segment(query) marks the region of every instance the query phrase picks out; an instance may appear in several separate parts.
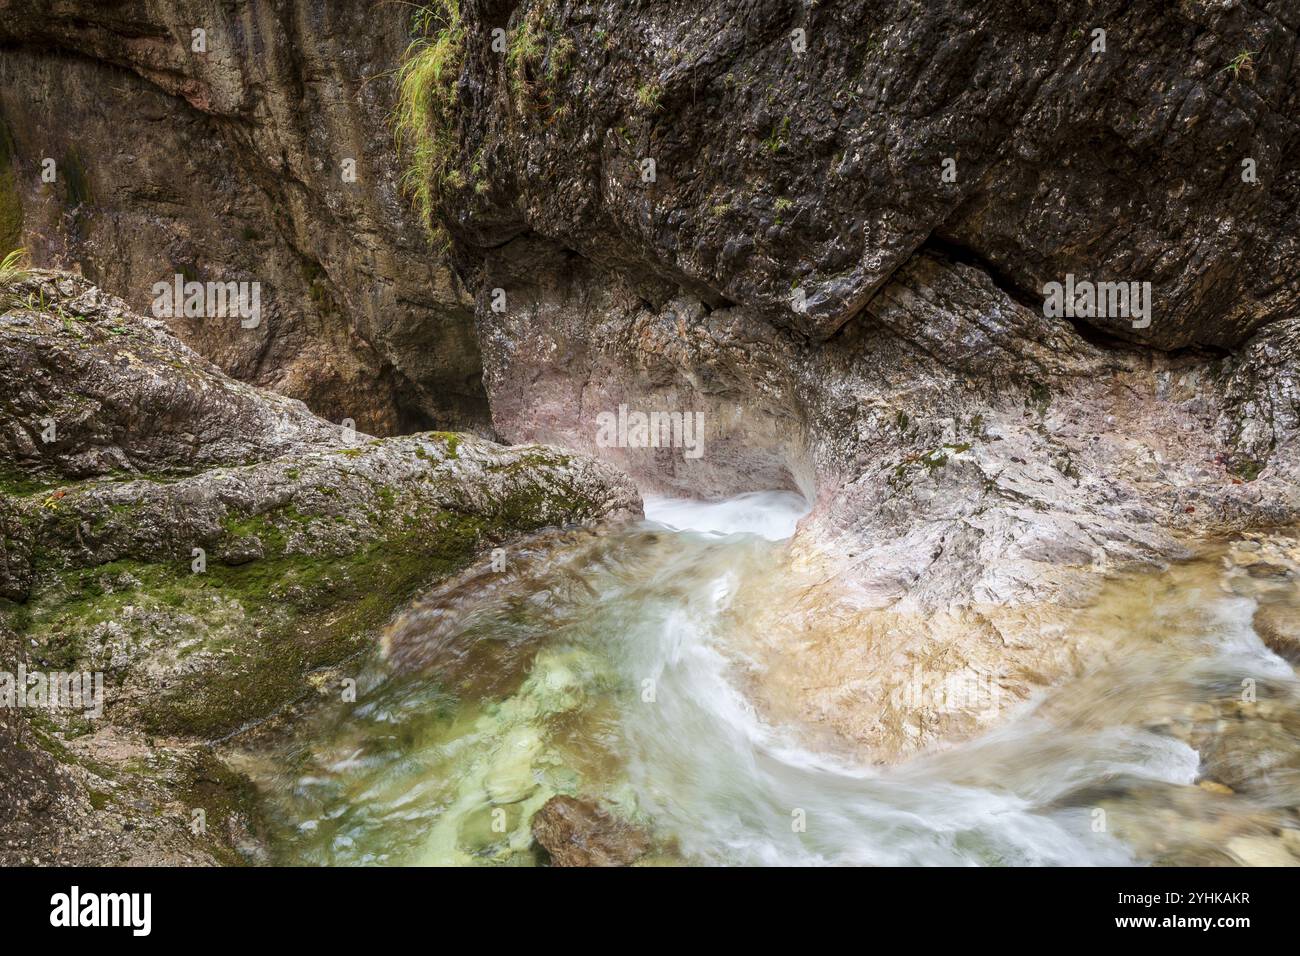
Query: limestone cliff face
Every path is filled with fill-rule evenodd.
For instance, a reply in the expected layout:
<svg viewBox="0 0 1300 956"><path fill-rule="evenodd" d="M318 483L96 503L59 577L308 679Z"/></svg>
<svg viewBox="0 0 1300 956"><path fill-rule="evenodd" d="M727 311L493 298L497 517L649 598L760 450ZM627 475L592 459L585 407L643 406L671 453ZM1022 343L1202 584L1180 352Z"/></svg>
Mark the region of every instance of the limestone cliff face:
<svg viewBox="0 0 1300 956"><path fill-rule="evenodd" d="M268 286L269 320L249 331L201 320L175 320L175 331L232 375L302 398L323 415L381 433L427 424L484 425L487 411L470 308L503 244L530 235L625 282L656 306L682 291L711 308L737 306L815 342L870 316L870 304L914 255L940 253L977 266L1014 300L1036 304L1043 284L1065 278L1152 282L1153 321L1144 329L1115 316L1081 320L1097 332L1160 348L1235 347L1297 306L1298 202L1295 10L1287 2L985 2L913 4L888 0L839 0L810 7L785 0L569 4L496 0L431 3L433 35L454 25L451 125L437 172L438 219L454 236L455 271L398 192L399 160L391 132L396 73L410 39L426 31L404 6L301 0L229 4L5 0L0 25L0 242L26 241L40 262L76 268L143 309L153 282L171 276L259 279ZM47 157L60 171L54 184L39 175ZM356 182L344 181L345 161L355 160Z"/></svg>
<svg viewBox="0 0 1300 956"><path fill-rule="evenodd" d="M213 319L174 319L172 330L230 374L305 401L335 423L351 417L359 429L381 434L429 426L476 427L487 421L469 301L428 240L398 188L398 165L390 128L394 70L407 43L409 12L395 5L304 0L229 4L202 0L95 3L3 0L0 17L0 252L25 243L38 264L79 270L141 311L149 308L152 284L180 273L191 279L261 281L266 315L254 330ZM45 159L55 161L55 182L41 179ZM193 30L203 30L204 53L194 51ZM346 162L355 162L355 182L344 180Z"/></svg>
<svg viewBox="0 0 1300 956"><path fill-rule="evenodd" d="M1300 103L1294 90L1296 11L1279 3L1028 3L758 2L561 4L470 1L434 4L436 53L448 60L427 129L441 152L427 167L437 220L452 233L457 268L478 296L477 321L495 427L511 438L550 438L616 458L646 485L706 494L785 483L809 491L833 528L895 528L924 520L932 496L913 491L946 475L916 462L963 462L987 445L1005 452L969 474L970 494L948 487L932 497L967 517L1001 489L1004 504L1036 499L1046 513L1104 510L1112 528L1127 527L1120 501L1161 529L1233 525L1246 513L1281 521L1293 509L1296 274L1292 268L1300 222ZM596 447L596 415L625 401L708 411L713 452L699 461ZM1043 288L1068 279L1150 283L1150 315L1045 316ZM1126 534L1092 535L1099 549ZM1000 419L1021 438L989 431Z"/></svg>

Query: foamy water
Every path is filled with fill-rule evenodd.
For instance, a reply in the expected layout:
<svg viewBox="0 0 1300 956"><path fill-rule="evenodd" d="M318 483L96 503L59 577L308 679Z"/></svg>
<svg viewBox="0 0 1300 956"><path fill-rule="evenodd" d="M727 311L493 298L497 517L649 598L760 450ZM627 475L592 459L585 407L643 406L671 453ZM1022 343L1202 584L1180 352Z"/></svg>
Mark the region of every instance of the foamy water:
<svg viewBox="0 0 1300 956"><path fill-rule="evenodd" d="M810 510L804 498L794 492L770 491L749 493L716 502L649 496L644 501L646 520L679 531L692 531L716 535L753 534L775 541L791 538L799 522Z"/></svg>
<svg viewBox="0 0 1300 956"><path fill-rule="evenodd" d="M1083 865L1165 862L1234 862L1224 840L1273 838L1300 802L1300 773L1285 770L1300 720L1295 673L1263 646L1250 625L1255 600L1224 590L1213 562L1182 572L1175 588L1120 590L1112 600L1120 618L1145 605L1160 637L1137 645L1113 666L1047 693L990 734L950 750L888 768L875 768L848 749L819 750L805 727L769 724L746 693L761 667L748 656L750 625L738 597L768 588L806 503L796 495L774 491L712 503L648 499L646 524L597 541L575 542L568 562L542 561L565 586L504 589L465 615L476 639L464 672L438 668L397 676L380 659L370 663L358 705L332 709L303 725L281 750L248 757L277 827L276 854L283 863L516 863L536 860L528 819L549 797L564 793L594 798L653 831L662 860L700 864ZM1206 770L1199 728L1230 718L1244 673L1262 682L1275 718L1262 738L1257 724L1241 723L1243 759L1281 762L1282 769L1249 794L1229 798L1194 785ZM490 693L468 692L476 672L494 675Z"/></svg>

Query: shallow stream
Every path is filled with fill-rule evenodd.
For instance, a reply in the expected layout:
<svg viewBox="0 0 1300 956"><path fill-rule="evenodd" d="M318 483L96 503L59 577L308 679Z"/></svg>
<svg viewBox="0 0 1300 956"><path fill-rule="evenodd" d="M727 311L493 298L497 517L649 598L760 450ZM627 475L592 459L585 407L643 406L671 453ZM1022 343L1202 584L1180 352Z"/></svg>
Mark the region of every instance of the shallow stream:
<svg viewBox="0 0 1300 956"><path fill-rule="evenodd" d="M1272 601L1300 614L1295 584L1256 581L1216 555L1110 586L1089 621L1125 632L1120 659L1031 700L994 732L942 752L886 767L855 760L852 747L824 747L810 727L770 725L744 690L758 664L747 652L745 607L771 589L804 503L793 494L761 493L712 504L650 499L645 522L613 534L558 533L511 557L519 570L504 584L484 573L416 603L394 629L388 655L376 653L358 677L357 701L326 704L274 745L242 756L263 794L275 862L310 864L534 864L546 860L529 833L532 814L557 793L595 799L652 832L655 848L644 861L707 864L1226 864L1282 862L1300 851L1300 692L1293 669L1264 646L1250 624L1258 601Z"/></svg>

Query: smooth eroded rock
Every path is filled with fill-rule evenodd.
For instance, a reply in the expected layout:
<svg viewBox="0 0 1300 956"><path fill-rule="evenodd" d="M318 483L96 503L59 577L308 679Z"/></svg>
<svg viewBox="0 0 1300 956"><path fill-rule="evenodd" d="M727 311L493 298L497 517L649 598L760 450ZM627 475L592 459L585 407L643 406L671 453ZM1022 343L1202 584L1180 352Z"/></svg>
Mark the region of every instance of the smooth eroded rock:
<svg viewBox="0 0 1300 956"><path fill-rule="evenodd" d="M567 796L556 796L549 800L533 818L532 831L535 838L547 851L555 866L591 866L602 867L631 865L648 852L651 845L648 835L636 826L618 819L595 803Z"/></svg>

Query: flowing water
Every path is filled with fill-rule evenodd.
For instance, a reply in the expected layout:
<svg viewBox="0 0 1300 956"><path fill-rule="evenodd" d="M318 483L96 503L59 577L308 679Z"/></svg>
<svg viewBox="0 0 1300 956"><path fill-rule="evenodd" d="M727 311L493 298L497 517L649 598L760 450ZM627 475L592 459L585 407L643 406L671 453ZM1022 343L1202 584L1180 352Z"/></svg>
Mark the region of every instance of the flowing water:
<svg viewBox="0 0 1300 956"><path fill-rule="evenodd" d="M276 862L312 864L534 864L544 856L531 839L530 818L550 797L563 793L596 800L652 832L655 848L645 861L702 864L1026 864L1265 863L1286 860L1300 824L1300 691L1292 668L1264 647L1250 623L1261 600L1300 613L1294 584L1254 580L1215 555L1159 574L1136 576L1109 589L1089 621L1124 634L1123 652L1109 663L1030 701L990 735L891 767L855 759L853 747L823 745L809 728L767 722L746 693L756 670L743 609L777 588L783 554L805 504L791 493L761 493L713 504L650 499L644 524L602 536L579 531L553 535L512 556L513 574L472 576L436 591L408 611L358 677L357 701L325 704L278 742L241 755L263 794Z"/></svg>

